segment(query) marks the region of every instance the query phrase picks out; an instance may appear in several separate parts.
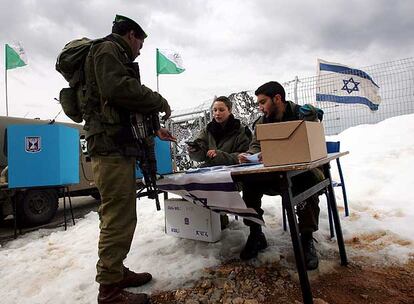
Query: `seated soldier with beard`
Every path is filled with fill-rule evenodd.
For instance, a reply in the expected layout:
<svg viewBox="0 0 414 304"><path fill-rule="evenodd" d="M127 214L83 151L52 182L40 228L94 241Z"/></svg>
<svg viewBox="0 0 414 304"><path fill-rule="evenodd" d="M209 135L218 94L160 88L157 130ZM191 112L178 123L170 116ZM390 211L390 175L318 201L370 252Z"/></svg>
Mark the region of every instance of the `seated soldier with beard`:
<svg viewBox="0 0 414 304"><path fill-rule="evenodd" d="M272 81L261 85L255 92L259 109L263 114L254 124L254 132L253 139L247 152L239 154L239 159L240 163L249 162L248 155L259 153L261 152L260 142L256 138L256 126L260 124L274 123L297 120L316 121L321 121L323 113L323 111L309 104L302 106L285 99L285 90L278 82ZM308 270L315 270L318 266L318 258L316 249L313 240L313 232L318 231L319 208L318 204L319 202L318 193L308 198L303 202L297 206L297 214L299 222L299 226L300 236L304 252L306 265ZM280 194L280 185L274 179L264 176L256 176L249 180L244 180L242 184L243 192L243 198L247 206L256 210L259 215L263 215L264 211L261 207L261 200L264 194L269 195L276 195ZM267 241L260 225L245 218L244 222L250 229L250 233L245 246L240 254L240 258L244 260L248 260L257 256L258 252L267 248ZM324 178L322 172L318 167L293 177L293 193L300 193L316 184ZM259 160L261 160L261 154L259 154Z"/></svg>

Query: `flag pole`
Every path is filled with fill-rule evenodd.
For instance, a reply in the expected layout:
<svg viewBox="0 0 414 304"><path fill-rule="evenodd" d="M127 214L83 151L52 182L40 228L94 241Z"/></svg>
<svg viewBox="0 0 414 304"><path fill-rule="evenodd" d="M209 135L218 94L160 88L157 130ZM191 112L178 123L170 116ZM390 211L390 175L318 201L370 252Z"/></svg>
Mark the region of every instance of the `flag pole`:
<svg viewBox="0 0 414 304"><path fill-rule="evenodd" d="M159 80L158 65L158 48L156 48L156 69L157 85L157 92L159 92Z"/></svg>
<svg viewBox="0 0 414 304"><path fill-rule="evenodd" d="M6 111L6 116L8 116L8 99L7 82L7 53L6 44L4 48L5 52L5 95Z"/></svg>

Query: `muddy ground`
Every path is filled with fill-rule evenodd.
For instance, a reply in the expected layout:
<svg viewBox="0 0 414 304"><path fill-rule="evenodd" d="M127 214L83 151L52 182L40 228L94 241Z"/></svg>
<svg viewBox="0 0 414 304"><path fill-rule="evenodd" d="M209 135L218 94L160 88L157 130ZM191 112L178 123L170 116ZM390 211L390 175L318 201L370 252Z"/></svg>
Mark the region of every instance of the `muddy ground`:
<svg viewBox="0 0 414 304"><path fill-rule="evenodd" d="M204 304L215 303L238 304L278 303L285 304L296 304L303 303L298 280L294 269L288 270L279 263L264 266L256 267L254 265L234 260L213 269L205 269L205 276L188 288L153 294L151 303L169 303ZM337 260L321 262L331 264L330 271L324 273L308 272L315 304L362 304L366 303L409 304L414 304L414 259L404 265L383 267L370 265L370 261L365 258L361 258L350 262L348 266L344 267L339 265Z"/></svg>

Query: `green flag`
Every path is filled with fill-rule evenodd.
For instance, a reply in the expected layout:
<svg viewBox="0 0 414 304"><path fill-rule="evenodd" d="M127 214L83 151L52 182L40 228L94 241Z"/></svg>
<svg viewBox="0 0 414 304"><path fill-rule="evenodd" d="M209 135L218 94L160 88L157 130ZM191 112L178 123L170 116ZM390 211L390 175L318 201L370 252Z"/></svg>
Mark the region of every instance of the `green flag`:
<svg viewBox="0 0 414 304"><path fill-rule="evenodd" d="M27 65L27 61L25 57L25 53L22 47L21 47L19 43L17 46L13 46L6 44L5 47L5 66L6 70L21 67Z"/></svg>
<svg viewBox="0 0 414 304"><path fill-rule="evenodd" d="M182 59L180 54L174 51L170 50L161 49L157 49L156 58L157 70L157 74L178 74L184 72L185 70L183 67Z"/></svg>

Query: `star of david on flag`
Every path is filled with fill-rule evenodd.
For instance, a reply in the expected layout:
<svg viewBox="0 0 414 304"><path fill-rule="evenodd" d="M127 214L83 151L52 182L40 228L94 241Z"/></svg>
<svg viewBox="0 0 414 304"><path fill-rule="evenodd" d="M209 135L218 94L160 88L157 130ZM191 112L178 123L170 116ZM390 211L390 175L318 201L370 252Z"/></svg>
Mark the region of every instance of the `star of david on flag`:
<svg viewBox="0 0 414 304"><path fill-rule="evenodd" d="M348 80L344 79L343 81L344 85L342 88L342 90L346 90L349 94L353 92L354 91L359 91L358 86L361 83L359 82L355 82L352 77Z"/></svg>
<svg viewBox="0 0 414 304"><path fill-rule="evenodd" d="M376 111L381 101L381 98L378 93L379 86L374 81L367 73L361 70L351 68L342 64L328 62L320 59L318 59L318 76L316 96L316 101L324 101L348 104L362 104L368 106L372 111Z"/></svg>

